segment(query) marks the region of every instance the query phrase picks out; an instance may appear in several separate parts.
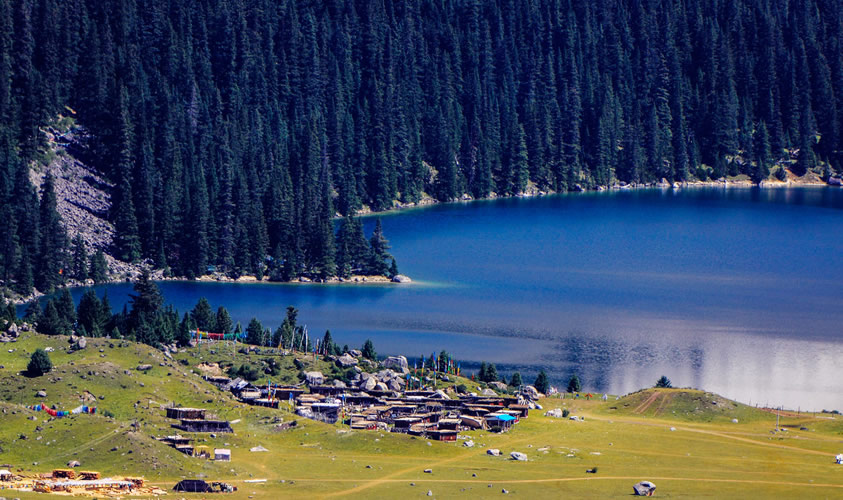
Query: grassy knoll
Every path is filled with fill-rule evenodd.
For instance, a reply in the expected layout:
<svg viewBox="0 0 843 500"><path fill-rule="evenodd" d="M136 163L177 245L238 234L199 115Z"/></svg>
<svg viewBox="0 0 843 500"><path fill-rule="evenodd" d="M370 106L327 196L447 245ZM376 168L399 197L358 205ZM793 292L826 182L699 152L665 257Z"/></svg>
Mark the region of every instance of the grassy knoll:
<svg viewBox="0 0 843 500"><path fill-rule="evenodd" d="M469 433L475 448L374 431L356 431L299 419L300 427L278 433L273 424L293 418L286 407L279 411L243 406L191 373L200 362L222 362L220 352L186 353L176 356L189 364L164 359L161 353L137 344L92 340L87 349L76 353L51 352L55 368L50 374L32 379L16 375L36 347L51 344L58 349L67 341L32 335L0 352L0 444L0 462L32 471L46 471L75 458L83 467L111 474L142 475L168 489L183 476L232 481L241 491L225 498L425 498L429 489L436 498L499 498L502 488L517 496L539 498L628 496L634 483L645 478L657 483L657 497L712 498L843 497L843 466L833 464L833 456L843 451L843 420L803 415L781 418L789 432L772 433L776 416L699 391L651 389L606 402L551 398L541 401L545 409L564 408L586 419L582 422L544 417L542 411L534 411L508 434ZM158 405L172 401L206 408L224 418L241 420L233 425L235 433L203 438L206 445L232 448L232 463L215 463L184 456L150 438L171 431ZM90 396L116 416L80 415L50 420L47 415L26 410L21 406L41 401L34 392L46 389L48 402L69 410ZM527 463L507 459L511 450L528 454ZM133 369L141 362L154 365L145 375ZM487 448L500 448L504 457L486 456ZM16 493L5 497L46 498L42 495ZM243 482L249 478L268 479L260 485ZM291 367L278 377L296 377ZM262 444L269 452L248 451ZM202 498L179 493L175 498ZM584 472L597 466L596 475ZM245 355L236 354L238 364Z"/></svg>

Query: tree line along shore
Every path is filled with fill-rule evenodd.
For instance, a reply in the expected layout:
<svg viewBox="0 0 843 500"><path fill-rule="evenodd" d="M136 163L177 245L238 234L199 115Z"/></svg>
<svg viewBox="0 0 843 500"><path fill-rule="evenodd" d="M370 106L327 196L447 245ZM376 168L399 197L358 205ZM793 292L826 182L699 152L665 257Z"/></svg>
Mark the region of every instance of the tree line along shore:
<svg viewBox="0 0 843 500"><path fill-rule="evenodd" d="M0 3L0 280L19 295L51 290L65 281L76 231L66 235L50 194L50 180L80 162L91 170L81 177L102 194L94 209L81 211L101 218L103 235L89 253L104 252L108 264L144 262L178 276L202 276L210 265L236 275L267 276L269 261L291 277L332 275L330 262L342 249L331 220L363 210L382 211L401 204L610 187L616 184L678 183L744 176L754 182L810 175L823 180L839 179L843 74L841 4L819 0L797 3L750 0L720 3L697 0L653 8L632 0L590 3L554 0L537 7L526 0L500 2L383 4L349 1L327 3L201 0L176 5L162 0L126 4L115 0L10 0Z"/></svg>

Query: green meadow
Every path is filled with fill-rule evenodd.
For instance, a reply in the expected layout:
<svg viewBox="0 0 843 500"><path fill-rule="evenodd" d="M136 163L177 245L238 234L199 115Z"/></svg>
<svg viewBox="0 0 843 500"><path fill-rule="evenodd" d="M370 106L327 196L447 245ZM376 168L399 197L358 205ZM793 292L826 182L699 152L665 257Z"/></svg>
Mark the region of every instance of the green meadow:
<svg viewBox="0 0 843 500"><path fill-rule="evenodd" d="M176 498L224 497L229 498L417 498L492 498L507 494L528 498L602 498L632 495L632 484L644 479L657 483L656 497L680 498L843 498L843 466L834 464L834 455L843 452L843 419L839 415L789 414L780 418L781 431L775 432L777 415L701 391L682 389L648 389L606 401L549 397L508 433L464 432L474 444L432 442L410 436L376 431L350 431L346 426L321 424L294 416L285 402L279 411L247 406L201 379L197 365L222 361L259 363L259 356L247 356L230 349L188 351L166 360L162 352L127 341L90 338L86 349L68 354L66 338L26 334L20 342L2 345L0 377L0 462L27 473L46 472L78 459L82 470L98 470L106 476L141 476L169 491L182 477L231 482L240 490L235 494L193 495L171 493ZM170 403L207 408L211 414L233 421L234 434L194 435L197 445L231 448L232 462L215 462L185 456L153 438L175 433L161 408ZM51 373L33 379L20 374L35 348L49 346L54 367ZM82 404L98 407L98 413L54 419L25 407L44 402L68 411ZM292 357L281 358L281 373L272 379L290 383L297 379ZM555 408L567 409L584 421L546 417L543 412ZM328 363L302 357L298 364L330 372ZM46 498L42 493L0 492L1 497ZM299 425L291 430L276 431L278 423L297 419ZM527 454L526 463L509 459L512 450ZM152 369L144 373L135 370L139 364L151 364ZM501 449L502 457L486 455L489 448ZM472 382L459 378L448 385L464 383L475 389ZM261 445L269 451L251 453L250 448ZM47 392L47 398L35 397L39 389Z"/></svg>

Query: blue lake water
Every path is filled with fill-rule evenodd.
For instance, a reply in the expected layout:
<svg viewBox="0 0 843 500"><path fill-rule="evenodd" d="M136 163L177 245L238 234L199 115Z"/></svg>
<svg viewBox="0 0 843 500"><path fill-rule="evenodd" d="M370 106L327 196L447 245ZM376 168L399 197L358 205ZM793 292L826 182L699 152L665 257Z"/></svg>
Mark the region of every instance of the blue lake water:
<svg viewBox="0 0 843 500"><path fill-rule="evenodd" d="M336 342L357 347L370 337L379 353L415 356L445 349L463 362L463 369L482 360L496 363L500 373L519 369L530 382L540 367L546 368L557 385L576 372L589 390L624 394L652 384L665 373L675 385L703 388L752 404L783 405L805 409L843 408L843 190L834 188L748 189L701 188L576 194L441 205L381 217L401 271L416 280L410 285L260 285L172 282L159 284L167 300L185 312L203 295L215 306L225 304L235 319L245 323L254 316L273 329L281 323L287 305L295 305L310 332L320 335L329 327ZM129 284L108 286L113 306L121 307L131 289ZM367 219L367 233L374 219Z"/></svg>

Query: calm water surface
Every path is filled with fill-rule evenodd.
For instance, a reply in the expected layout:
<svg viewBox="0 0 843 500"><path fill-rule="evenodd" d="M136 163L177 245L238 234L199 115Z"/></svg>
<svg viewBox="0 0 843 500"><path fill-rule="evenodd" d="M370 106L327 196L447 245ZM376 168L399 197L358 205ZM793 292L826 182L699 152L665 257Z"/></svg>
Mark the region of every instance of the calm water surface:
<svg viewBox="0 0 843 500"><path fill-rule="evenodd" d="M169 282L160 285L166 299L184 312L203 295L215 306L225 305L244 325L253 315L274 329L282 321L286 305L294 304L312 333L330 328L336 342L357 346L370 337L381 354L400 353L412 356L446 349L467 365L483 360L497 363L500 372L520 370L530 381L541 366L548 370L554 383L563 383L571 373L578 372L588 390L624 393L652 385L662 373L676 385L704 388L748 403L792 406L804 409L843 408L843 225L843 190L826 188L760 190L716 188L583 194L443 205L384 216L383 223L401 271L417 280L411 285L257 285ZM131 286L108 286L113 306L121 307Z"/></svg>

